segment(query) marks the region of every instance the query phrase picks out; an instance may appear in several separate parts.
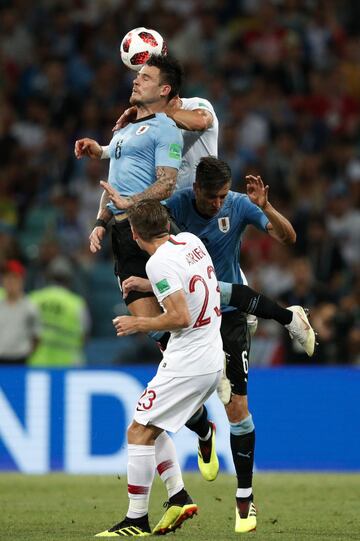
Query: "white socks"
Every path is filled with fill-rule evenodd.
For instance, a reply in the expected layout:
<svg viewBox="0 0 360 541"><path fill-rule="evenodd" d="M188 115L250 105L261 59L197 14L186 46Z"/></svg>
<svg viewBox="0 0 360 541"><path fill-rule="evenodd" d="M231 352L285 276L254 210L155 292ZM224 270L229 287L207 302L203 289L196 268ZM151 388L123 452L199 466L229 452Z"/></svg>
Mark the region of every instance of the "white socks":
<svg viewBox="0 0 360 541"><path fill-rule="evenodd" d="M236 495L237 498L249 498L252 494L252 487L248 487L250 488L237 488Z"/></svg>
<svg viewBox="0 0 360 541"><path fill-rule="evenodd" d="M170 498L184 488L184 485L180 468L178 463L174 442L164 430L158 437L155 442L155 446L128 444L128 462L127 473L129 505L127 517L132 518L139 518L147 514L150 494L156 467L160 476L166 487L168 494L168 498Z"/></svg>
<svg viewBox="0 0 360 541"><path fill-rule="evenodd" d="M176 453L175 446L171 437L164 430L157 438L155 442L155 455L157 471L165 485L168 493L169 498L177 493L184 488L184 485L181 472Z"/></svg>
<svg viewBox="0 0 360 541"><path fill-rule="evenodd" d="M129 505L127 517L132 518L140 518L148 513L148 506L151 488L154 479L156 463L155 460L155 446L128 444L128 464L127 471L128 489Z"/></svg>

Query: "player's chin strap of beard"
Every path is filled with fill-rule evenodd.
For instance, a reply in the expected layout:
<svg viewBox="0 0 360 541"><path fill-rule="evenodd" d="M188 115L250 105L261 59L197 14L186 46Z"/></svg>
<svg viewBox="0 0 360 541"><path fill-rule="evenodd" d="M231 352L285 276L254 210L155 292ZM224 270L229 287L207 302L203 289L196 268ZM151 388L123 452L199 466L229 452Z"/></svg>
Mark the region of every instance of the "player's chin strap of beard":
<svg viewBox="0 0 360 541"><path fill-rule="evenodd" d="M226 358L224 354L224 366L222 376L216 390L219 398L224 405L228 405L231 401L231 385L230 381L227 377L226 372Z"/></svg>

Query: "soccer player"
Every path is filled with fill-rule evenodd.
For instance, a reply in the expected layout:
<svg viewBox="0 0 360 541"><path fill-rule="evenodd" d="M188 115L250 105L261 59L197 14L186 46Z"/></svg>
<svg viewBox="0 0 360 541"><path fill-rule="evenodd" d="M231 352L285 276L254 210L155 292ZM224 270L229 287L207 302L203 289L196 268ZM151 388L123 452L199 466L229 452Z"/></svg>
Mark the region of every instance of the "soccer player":
<svg viewBox="0 0 360 541"><path fill-rule="evenodd" d="M177 223L182 229L193 232L202 239L213 259L217 276L221 281L241 283L241 273L239 265L240 242L242 234L247 225L251 224L268 233L281 242L294 242L295 233L290 223L268 202L268 188L259 177L247 176L247 188L248 196L231 191L231 171L226 163L214 157L206 157L201 159L196 171L194 190L186 189L175 193L167 203ZM241 533L256 529L256 510L253 503L252 482L255 442L255 427L247 404L248 357L250 342L245 316L239 311L222 305L223 315L221 331L227 363L226 372L231 384L231 400L226 409L230 425L230 442L238 481L235 531ZM297 338L310 356L314 352L315 336L302 307L283 308L250 289L241 287L241 298L236 298L237 290L229 291L230 305L248 307L247 311L268 318L273 317L287 328L292 336ZM207 418L206 407L185 425L199 435L199 467L205 479L214 480L218 471L218 462L215 451L215 437L214 426ZM135 281L130 277L124 284L125 293L134 287Z"/></svg>
<svg viewBox="0 0 360 541"><path fill-rule="evenodd" d="M151 534L148 517L148 502L156 467L165 483L169 496L166 513L151 533L162 534L174 531L188 518L197 513L197 507L185 490L173 443L166 431L177 432L184 424L184 420L192 417L216 389L222 374L224 353L220 333L221 314L220 309L220 299L213 263L203 243L191 233L181 233L175 236L169 235L169 219L165 207L155 200L144 200L134 205L129 211L129 218L134 238L141 249L151 255L146 265L146 271L157 299L164 309L162 314L154 317L132 316L119 316L113 320L119 337L139 332L171 330L171 334L167 347L157 372L138 401L133 420L128 429L128 486L129 506L125 519L108 530L102 532L97 536L145 536Z"/></svg>
<svg viewBox="0 0 360 541"><path fill-rule="evenodd" d="M251 224L269 234L281 243L294 243L296 236L290 222L273 207L268 200L268 186L264 186L260 177L247 176L247 195L230 191L231 183L231 172L229 166L223 161L213 157L206 157L201 159L196 171L194 189L187 189L177 193L169 201L169 207L179 226L194 233L202 239L214 262L215 270L219 280L232 283L242 283L239 262L242 235L247 225ZM256 511L253 502L252 481L255 441L255 427L249 410L247 397L248 363L250 340L244 315L237 310L224 307L221 330L227 362L226 372L231 384L232 396L226 410L230 425L230 441L238 483L236 494L236 516L235 531L240 533L256 529ZM292 307L283 316L283 322L291 332L291 324L303 333L303 343L308 345L308 351L312 354L314 347L315 337L302 308Z"/></svg>
<svg viewBox="0 0 360 541"><path fill-rule="evenodd" d="M165 112L176 124L182 131L184 143L182 159L177 179L177 188L179 189L192 187L193 181L195 177L196 167L201 157L210 155L217 156L218 152L218 139L219 123L214 109L212 105L207 99L199 97L183 98L176 96L169 101L166 107ZM113 129L115 131L129 122L131 118L135 118L137 112L136 107L131 107L124 112L122 116L118 119Z"/></svg>
<svg viewBox="0 0 360 541"><path fill-rule="evenodd" d="M103 157L110 157L109 184L119 196L117 209L109 200L105 190L102 194L98 216L93 230L90 235L90 250L94 253L101 249L101 243L106 231L107 224L114 216L115 222L112 228L112 245L116 267L116 273L120 284L131 275L145 276L144 272L147 256L139 248L132 238L127 211L134 203L147 198L163 200L169 197L175 189L178 169L180 168L183 143L181 133L172 120L163 112L170 100L178 94L182 79L182 71L177 61L168 56L152 56L140 71L134 81L130 103L136 107L136 118L114 134L109 146L103 148L97 141L87 138L75 142L75 154L78 159L86 156L99 159ZM128 297L126 302L132 314L155 315L160 313L160 309L152 293L142 293L134 292Z"/></svg>

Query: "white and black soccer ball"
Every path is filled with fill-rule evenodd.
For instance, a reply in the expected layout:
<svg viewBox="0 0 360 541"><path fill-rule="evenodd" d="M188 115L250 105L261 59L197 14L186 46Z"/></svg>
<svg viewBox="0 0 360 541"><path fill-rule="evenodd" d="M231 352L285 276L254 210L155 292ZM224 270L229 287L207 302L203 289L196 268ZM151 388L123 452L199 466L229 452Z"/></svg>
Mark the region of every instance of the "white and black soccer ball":
<svg viewBox="0 0 360 541"><path fill-rule="evenodd" d="M129 68L136 71L140 70L142 66L148 59L151 54L163 55L167 55L167 46L163 38L157 31L143 27L139 27L128 32L124 37L121 43L120 48L121 58L124 64Z"/></svg>

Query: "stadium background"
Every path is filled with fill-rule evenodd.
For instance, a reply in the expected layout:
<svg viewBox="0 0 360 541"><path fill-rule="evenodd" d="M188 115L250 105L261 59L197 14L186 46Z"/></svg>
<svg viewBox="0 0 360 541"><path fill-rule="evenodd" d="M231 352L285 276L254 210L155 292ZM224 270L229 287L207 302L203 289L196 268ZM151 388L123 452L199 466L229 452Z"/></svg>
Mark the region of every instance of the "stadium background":
<svg viewBox="0 0 360 541"><path fill-rule="evenodd" d="M10 258L20 259L27 267L26 289L30 292L44 285L47 265L60 255L72 265L72 287L88 302L92 324L86 347L87 366L110 366L122 369L144 382L135 365L150 364L140 372L145 375L160 357L155 346L142 335L116 340L110 319L125 310L113 276L111 253L107 242L99 256L89 254L87 238L98 208L99 179L106 178L106 163L87 160L76 161L73 154L74 140L85 135L107 144L114 122L127 105L133 74L121 64L118 49L122 36L134 26L154 27L166 38L170 50L185 64L186 82L182 95L207 97L213 104L220 119L219 156L231 164L235 189L243 191L245 174L257 172L270 186L270 200L292 221L299 237L294 251L277 245L252 230L243 240L242 265L251 285L286 304L300 302L311 309L312 320L320 336L320 346L311 361L301 355L275 323L261 323L253 343L252 366L261 366L253 376L251 406L263 432L267 424L276 426L285 408L290 408L282 429L285 455L281 463L271 462L279 450L270 451L263 468L359 469L359 438L350 428L350 417L358 415L358 365L360 361L359 263L360 259L360 70L359 3L355 1L246 0L206 2L184 1L39 1L34 4L22 0L0 1L0 267ZM41 423L31 389L32 377L48 378L47 396L52 405L67 398L62 372L0 369L0 455L2 468L24 469L15 445L28 452ZM49 468L64 467L64 459L56 430L62 430L66 418L48 411L49 432L41 452L50 457ZM296 454L300 430L314 421L316 444L313 455L307 447ZM356 451L349 462L335 460L346 452L343 440L328 441L329 433L340 426L346 435L346 446ZM116 439L97 449L97 439L87 441L93 455L116 451ZM87 421L100 431L103 417L114 409L104 411ZM317 366L304 371L281 369L278 365L305 364ZM330 444L335 457L331 463L313 458L328 453ZM259 440L259 457L270 443ZM123 416L117 430L126 425ZM136 399L126 393L125 401ZM309 461L301 460L303 450Z"/></svg>

